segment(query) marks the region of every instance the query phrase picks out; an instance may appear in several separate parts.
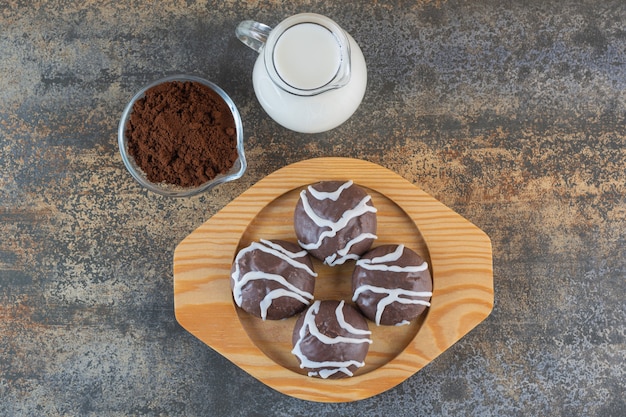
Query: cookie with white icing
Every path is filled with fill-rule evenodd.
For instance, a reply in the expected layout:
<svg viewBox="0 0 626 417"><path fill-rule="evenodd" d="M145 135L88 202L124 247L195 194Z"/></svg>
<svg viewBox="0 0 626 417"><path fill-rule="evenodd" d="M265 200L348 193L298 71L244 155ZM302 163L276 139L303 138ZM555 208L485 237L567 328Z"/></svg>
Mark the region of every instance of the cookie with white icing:
<svg viewBox="0 0 626 417"><path fill-rule="evenodd" d="M342 301L324 300L316 300L298 319L294 328L292 340L293 346L292 352L300 362L300 368L308 370L308 376L321 378L338 379L352 376L357 369L364 366L364 361L372 341L366 320L356 308Z"/></svg>
<svg viewBox="0 0 626 417"><path fill-rule="evenodd" d="M375 248L363 255L356 263L352 278L353 300L365 316L379 325L400 325L407 324L419 316L430 304L430 299L432 295L432 281L427 263L416 253L403 245L384 245Z"/></svg>
<svg viewBox="0 0 626 417"><path fill-rule="evenodd" d="M231 270L231 287L235 303L245 311L263 319L277 320L290 317L304 310L312 302L316 276L311 259L308 253L297 245L286 241L262 239L258 242L254 242L239 251L233 263Z"/></svg>
<svg viewBox="0 0 626 417"><path fill-rule="evenodd" d="M342 264L351 259L357 259L370 248L375 239L377 226L376 209L373 205L370 195L362 188L350 181L321 181L302 190L294 212L294 223L295 233L300 245L316 258L331 266Z"/></svg>

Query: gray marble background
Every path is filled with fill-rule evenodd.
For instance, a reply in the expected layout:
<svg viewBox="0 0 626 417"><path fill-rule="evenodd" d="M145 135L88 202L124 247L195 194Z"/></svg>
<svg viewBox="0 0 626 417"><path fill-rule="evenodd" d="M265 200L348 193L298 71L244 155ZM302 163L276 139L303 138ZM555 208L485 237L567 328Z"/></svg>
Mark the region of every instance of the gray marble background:
<svg viewBox="0 0 626 417"><path fill-rule="evenodd" d="M0 4L0 416L412 416L625 416L626 228L626 4L622 1L325 1L62 1L13 1ZM319 404L293 399L264 386L182 329L173 314L172 253L178 242L260 178L289 163L316 156L348 156L369 160L394 170L472 221L493 239L495 304L491 317L409 380L382 395L350 404ZM124 169L116 144L117 123L127 101L143 85L165 75L183 72L210 78L229 92L243 116L249 168L242 180L197 197L174 200L143 191ZM349 121L331 132L307 136L282 129L264 114L253 94L250 75L256 55L233 36L238 21L252 18L272 25L302 10L325 14L339 22L361 45L369 67L369 85L363 104Z"/></svg>

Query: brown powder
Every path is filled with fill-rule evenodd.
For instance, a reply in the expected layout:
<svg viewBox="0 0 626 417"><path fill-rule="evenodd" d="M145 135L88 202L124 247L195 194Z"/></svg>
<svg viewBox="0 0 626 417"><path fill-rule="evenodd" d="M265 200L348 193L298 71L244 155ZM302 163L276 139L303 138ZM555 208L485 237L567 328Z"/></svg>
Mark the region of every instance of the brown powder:
<svg viewBox="0 0 626 417"><path fill-rule="evenodd" d="M170 81L146 90L145 96L135 102L125 132L127 139L129 153L150 181L156 183L164 182L184 187L196 187L212 179L220 173L226 173L233 165L237 158L237 143L235 122L228 106L218 94L208 87L200 83L192 81Z"/></svg>

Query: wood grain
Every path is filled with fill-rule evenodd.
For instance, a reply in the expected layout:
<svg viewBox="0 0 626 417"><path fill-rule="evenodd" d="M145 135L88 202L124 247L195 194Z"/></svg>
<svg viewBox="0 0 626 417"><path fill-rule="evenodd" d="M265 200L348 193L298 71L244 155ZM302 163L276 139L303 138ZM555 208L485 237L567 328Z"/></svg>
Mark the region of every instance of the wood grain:
<svg viewBox="0 0 626 417"><path fill-rule="evenodd" d="M183 327L231 361L267 385L290 396L313 401L330 402L354 401L376 395L404 381L457 341L488 316L493 306L493 279L491 244L489 238L477 227L397 174L373 163L349 158L320 158L298 162L270 174L230 203L181 242L174 253L174 295L176 318ZM261 321L236 308L232 300L229 281L231 264L239 248L261 238L295 241L292 218L299 191L309 184L323 180L349 180L367 189L378 211L378 238L375 244L402 243L414 250L429 262L433 279L433 298L428 312L409 326L393 327L378 326L370 322L373 341L364 366L353 378L332 381L306 377L299 368L297 361L291 353L291 335L295 318L279 321ZM316 261L315 266L318 276L314 296L318 299L350 299L350 280L353 264L330 268Z"/></svg>

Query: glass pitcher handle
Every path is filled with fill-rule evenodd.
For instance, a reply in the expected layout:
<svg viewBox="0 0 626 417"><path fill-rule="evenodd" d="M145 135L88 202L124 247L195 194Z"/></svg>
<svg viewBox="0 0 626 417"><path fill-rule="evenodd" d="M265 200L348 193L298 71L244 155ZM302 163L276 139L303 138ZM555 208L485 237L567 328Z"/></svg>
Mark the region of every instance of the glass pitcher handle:
<svg viewBox="0 0 626 417"><path fill-rule="evenodd" d="M257 52L260 52L265 44L272 29L270 26L251 20L247 20L241 22L236 28L236 35L239 40L246 45Z"/></svg>

